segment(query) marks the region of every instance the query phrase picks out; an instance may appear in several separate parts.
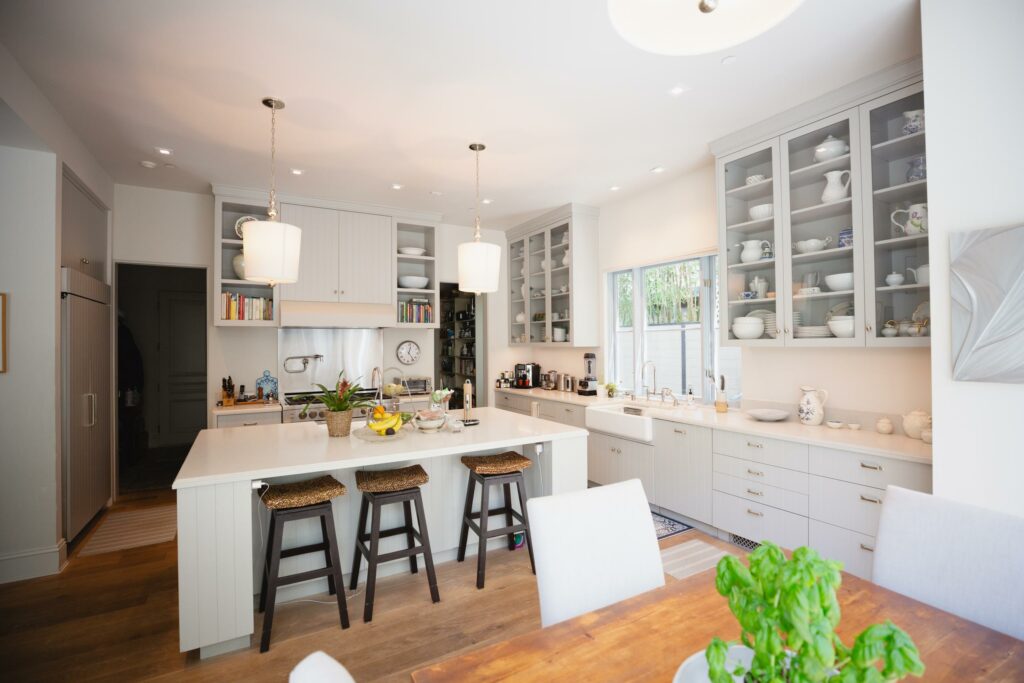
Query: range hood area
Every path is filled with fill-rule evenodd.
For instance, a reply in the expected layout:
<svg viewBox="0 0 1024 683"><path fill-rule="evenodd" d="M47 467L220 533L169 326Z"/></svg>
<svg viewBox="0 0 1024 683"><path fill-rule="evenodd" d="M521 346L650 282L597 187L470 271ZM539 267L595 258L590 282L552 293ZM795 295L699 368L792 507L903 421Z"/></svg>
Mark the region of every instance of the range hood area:
<svg viewBox="0 0 1024 683"><path fill-rule="evenodd" d="M381 304L367 304L328 302L280 301L280 326L286 328L383 328L396 326L394 309L391 305Z"/></svg>

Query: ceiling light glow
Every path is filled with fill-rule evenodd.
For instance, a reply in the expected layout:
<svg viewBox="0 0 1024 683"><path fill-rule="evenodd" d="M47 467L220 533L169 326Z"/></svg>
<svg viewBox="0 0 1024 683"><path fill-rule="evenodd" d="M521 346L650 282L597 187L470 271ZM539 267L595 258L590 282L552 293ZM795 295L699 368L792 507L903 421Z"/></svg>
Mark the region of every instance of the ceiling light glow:
<svg viewBox="0 0 1024 683"><path fill-rule="evenodd" d="M296 176L300 176L304 174L304 170L295 168L291 168L291 174Z"/></svg>
<svg viewBox="0 0 1024 683"><path fill-rule="evenodd" d="M158 163L148 160L143 160L139 162L141 166L148 169L152 169L156 167Z"/></svg>
<svg viewBox="0 0 1024 683"><path fill-rule="evenodd" d="M403 185L399 183L393 183L390 187L394 190L399 190L403 189Z"/></svg>
<svg viewBox="0 0 1024 683"><path fill-rule="evenodd" d="M619 191L621 189L620 186L612 186L608 189L610 189L610 191L615 192Z"/></svg>
<svg viewBox="0 0 1024 683"><path fill-rule="evenodd" d="M677 97L691 90L690 86L680 85L676 85L669 90L668 94L674 97Z"/></svg>
<svg viewBox="0 0 1024 683"><path fill-rule="evenodd" d="M173 154L173 150L169 148L163 147L156 147L155 150L158 154L165 156L170 156Z"/></svg>
<svg viewBox="0 0 1024 683"><path fill-rule="evenodd" d="M665 168L661 166L657 166L650 169L651 174L652 173L659 174L664 172Z"/></svg>

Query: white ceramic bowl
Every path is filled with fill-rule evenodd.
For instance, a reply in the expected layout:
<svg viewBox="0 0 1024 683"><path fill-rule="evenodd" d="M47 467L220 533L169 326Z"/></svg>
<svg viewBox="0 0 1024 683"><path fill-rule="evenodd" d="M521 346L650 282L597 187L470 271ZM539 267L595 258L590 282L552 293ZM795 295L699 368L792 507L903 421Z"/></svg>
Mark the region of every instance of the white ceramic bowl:
<svg viewBox="0 0 1024 683"><path fill-rule="evenodd" d="M753 174L745 178L746 185L750 185L761 182L765 180L765 176L762 174Z"/></svg>
<svg viewBox="0 0 1024 683"><path fill-rule="evenodd" d="M842 338L851 338L855 336L854 320L841 320L831 319L827 324L829 329L835 337Z"/></svg>
<svg viewBox="0 0 1024 683"><path fill-rule="evenodd" d="M426 254L426 249L417 247L398 247L398 252L403 255L420 256Z"/></svg>
<svg viewBox="0 0 1024 683"><path fill-rule="evenodd" d="M847 291L854 289L854 273L839 273L825 276L825 284L833 291Z"/></svg>
<svg viewBox="0 0 1024 683"><path fill-rule="evenodd" d="M758 339L764 334L764 321L759 318L741 317L734 319L732 327L733 334L739 339Z"/></svg>
<svg viewBox="0 0 1024 683"><path fill-rule="evenodd" d="M825 423L830 428L835 429L839 429L843 427L843 422L834 420L830 420Z"/></svg>
<svg viewBox="0 0 1024 683"><path fill-rule="evenodd" d="M773 213L773 205L769 203L751 206L748 212L749 218L752 220L758 220L770 217Z"/></svg>
<svg viewBox="0 0 1024 683"><path fill-rule="evenodd" d="M831 240L829 239L822 239L812 238L805 240L797 241L794 245L798 253L809 253L824 250Z"/></svg>
<svg viewBox="0 0 1024 683"><path fill-rule="evenodd" d="M429 282L429 278L421 276L416 276L404 275L398 277L399 287L413 289L423 289L427 288Z"/></svg>

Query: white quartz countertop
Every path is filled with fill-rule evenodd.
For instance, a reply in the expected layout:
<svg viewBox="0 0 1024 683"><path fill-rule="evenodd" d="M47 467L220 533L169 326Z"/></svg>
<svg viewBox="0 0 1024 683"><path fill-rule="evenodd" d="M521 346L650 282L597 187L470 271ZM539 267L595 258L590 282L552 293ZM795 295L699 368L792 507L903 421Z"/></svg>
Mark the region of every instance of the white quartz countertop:
<svg viewBox="0 0 1024 683"><path fill-rule="evenodd" d="M621 399L610 399L600 394L596 396L582 396L574 392L566 392L554 390L546 390L538 388L527 389L497 388L496 392L538 400L546 400L584 406L622 402Z"/></svg>
<svg viewBox="0 0 1024 683"><path fill-rule="evenodd" d="M325 425L310 423L276 424L201 430L172 486L177 489L216 484L384 465L458 454L467 454L534 443L587 436L586 430L493 408L477 408L472 415L481 422L460 432L422 433L406 427L401 438L381 443L370 443L355 437L329 437ZM353 423L353 430L362 426Z"/></svg>
<svg viewBox="0 0 1024 683"><path fill-rule="evenodd" d="M245 414L282 412L282 406L277 401L263 404L251 404L228 406L215 406L212 411L214 415Z"/></svg>

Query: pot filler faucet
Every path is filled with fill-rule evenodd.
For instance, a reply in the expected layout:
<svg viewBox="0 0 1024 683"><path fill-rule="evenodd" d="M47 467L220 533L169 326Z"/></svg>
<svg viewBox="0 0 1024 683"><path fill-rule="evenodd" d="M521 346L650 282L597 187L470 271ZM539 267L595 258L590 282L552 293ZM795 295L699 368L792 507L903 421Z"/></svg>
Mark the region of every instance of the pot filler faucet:
<svg viewBox="0 0 1024 683"><path fill-rule="evenodd" d="M649 365L651 369L651 377L652 381L651 385L643 384L645 398L649 400L652 395L657 395L656 372L656 367L653 361L648 361L643 364L641 372L641 378L643 381L646 377L646 370Z"/></svg>

